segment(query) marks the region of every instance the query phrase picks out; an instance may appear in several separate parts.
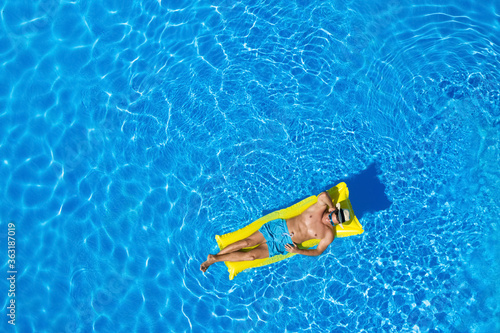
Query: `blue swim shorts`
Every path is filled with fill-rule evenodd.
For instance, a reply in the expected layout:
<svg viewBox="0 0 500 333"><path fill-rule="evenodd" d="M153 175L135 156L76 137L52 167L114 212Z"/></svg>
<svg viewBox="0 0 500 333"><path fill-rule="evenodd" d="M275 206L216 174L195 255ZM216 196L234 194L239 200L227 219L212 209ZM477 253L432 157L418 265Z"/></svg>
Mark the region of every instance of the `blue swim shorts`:
<svg viewBox="0 0 500 333"><path fill-rule="evenodd" d="M265 238L267 243L269 254L269 258L279 254L287 254L288 252L285 248L285 244L292 244L293 242L288 232L288 228L285 219L277 219L272 221L268 222L262 226L259 230Z"/></svg>

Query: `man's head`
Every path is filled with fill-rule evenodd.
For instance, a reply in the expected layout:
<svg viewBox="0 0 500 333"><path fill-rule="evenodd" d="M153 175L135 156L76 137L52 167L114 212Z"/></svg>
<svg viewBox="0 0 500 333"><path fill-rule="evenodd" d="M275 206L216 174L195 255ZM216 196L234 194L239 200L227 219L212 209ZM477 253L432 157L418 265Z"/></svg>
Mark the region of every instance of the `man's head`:
<svg viewBox="0 0 500 333"><path fill-rule="evenodd" d="M328 216L329 220L332 225L332 226L339 225L343 228L343 223L349 221L350 219L350 213L348 209L344 209L340 208L340 203L337 203L334 211L330 212Z"/></svg>

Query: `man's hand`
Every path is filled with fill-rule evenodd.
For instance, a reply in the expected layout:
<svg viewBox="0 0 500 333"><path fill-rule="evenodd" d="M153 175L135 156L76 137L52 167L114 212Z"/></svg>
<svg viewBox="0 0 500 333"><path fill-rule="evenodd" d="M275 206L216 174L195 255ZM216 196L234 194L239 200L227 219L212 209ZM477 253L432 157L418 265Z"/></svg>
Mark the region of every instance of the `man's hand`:
<svg viewBox="0 0 500 333"><path fill-rule="evenodd" d="M297 251L298 249L295 244L286 244L285 247L286 250L291 253L296 253L299 251Z"/></svg>
<svg viewBox="0 0 500 333"><path fill-rule="evenodd" d="M316 256L320 255L323 251L319 251L318 249L300 249L294 244L286 244L285 247L286 250L291 253L295 253L310 256Z"/></svg>

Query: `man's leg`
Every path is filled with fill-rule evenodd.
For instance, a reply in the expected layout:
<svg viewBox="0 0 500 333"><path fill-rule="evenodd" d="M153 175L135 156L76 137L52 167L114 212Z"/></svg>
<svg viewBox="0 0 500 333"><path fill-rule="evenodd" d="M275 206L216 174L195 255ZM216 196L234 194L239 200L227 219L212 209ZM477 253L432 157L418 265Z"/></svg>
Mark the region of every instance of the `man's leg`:
<svg viewBox="0 0 500 333"><path fill-rule="evenodd" d="M248 261L267 258L269 257L269 253L268 248L266 242L253 249L246 252L238 251L225 254L209 255L206 261L201 265L200 269L204 272L208 269L209 266L216 262L225 261L233 261L231 262L240 261Z"/></svg>
<svg viewBox="0 0 500 333"><path fill-rule="evenodd" d="M231 244L226 247L218 253L217 254L217 255L221 255L230 253L238 251L244 248L250 247L267 242L263 235L260 231L256 231L255 233L244 239Z"/></svg>

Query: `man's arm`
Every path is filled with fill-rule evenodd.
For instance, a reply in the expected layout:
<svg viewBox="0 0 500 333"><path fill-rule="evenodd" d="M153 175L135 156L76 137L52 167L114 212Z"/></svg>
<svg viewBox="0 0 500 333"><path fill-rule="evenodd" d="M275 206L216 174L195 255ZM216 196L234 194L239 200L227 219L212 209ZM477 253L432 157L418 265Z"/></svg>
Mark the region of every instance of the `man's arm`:
<svg viewBox="0 0 500 333"><path fill-rule="evenodd" d="M318 203L323 204L329 207L329 211L331 211L335 210L332 200L328 192L325 191L321 193L318 196Z"/></svg>
<svg viewBox="0 0 500 333"><path fill-rule="evenodd" d="M310 256L318 256L322 254L326 249L333 241L335 237L336 233L336 229L332 227L333 231L328 232L323 239L321 239L316 249L300 249L294 244L287 244L285 245L285 249L289 252L305 255Z"/></svg>

